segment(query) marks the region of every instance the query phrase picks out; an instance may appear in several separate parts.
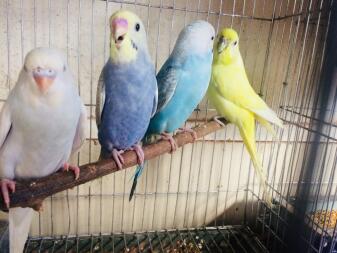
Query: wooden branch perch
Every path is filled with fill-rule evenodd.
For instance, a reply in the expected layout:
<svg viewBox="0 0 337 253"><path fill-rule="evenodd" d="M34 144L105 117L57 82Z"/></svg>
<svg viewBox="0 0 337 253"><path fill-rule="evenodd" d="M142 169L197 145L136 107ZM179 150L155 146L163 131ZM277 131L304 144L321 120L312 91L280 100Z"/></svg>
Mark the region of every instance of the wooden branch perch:
<svg viewBox="0 0 337 253"><path fill-rule="evenodd" d="M116 164L112 159L107 159L84 165L80 167L80 177L75 182L73 173L65 172L58 172L46 177L32 180L22 181L17 181L16 187L16 191L10 195L10 207L31 207L38 211L44 199L54 194L74 187L114 172L118 171ZM155 143L143 147L146 161L163 154L171 151L170 141L162 140ZM222 126L215 121L211 121L203 125L194 128L198 138L205 136L222 128ZM193 142L193 136L189 133L185 132L174 136L177 146L180 147L186 144ZM137 157L134 151L127 151L123 155L125 161L123 169L137 165ZM1 195L0 209L4 211L8 210L5 205Z"/></svg>

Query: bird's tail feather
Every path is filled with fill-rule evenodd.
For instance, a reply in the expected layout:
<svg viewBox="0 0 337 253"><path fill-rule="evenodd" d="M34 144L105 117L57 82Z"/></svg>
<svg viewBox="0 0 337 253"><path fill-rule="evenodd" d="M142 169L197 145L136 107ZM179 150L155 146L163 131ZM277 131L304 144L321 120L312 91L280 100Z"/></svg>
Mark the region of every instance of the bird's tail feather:
<svg viewBox="0 0 337 253"><path fill-rule="evenodd" d="M145 166L145 161L144 164L141 165L137 165L135 173L133 182L130 193L129 197L129 201L131 201L135 191L137 185L138 179L141 175L143 171Z"/></svg>
<svg viewBox="0 0 337 253"><path fill-rule="evenodd" d="M279 119L276 113L266 105L266 107L262 109L249 108L254 114L260 118L262 118L267 121L268 121L273 124L277 125L278 127L283 128L283 123L281 119Z"/></svg>
<svg viewBox="0 0 337 253"><path fill-rule="evenodd" d="M267 179L263 169L262 165L258 156L255 141L255 122L254 117L250 117L250 119L246 121L240 126L239 127L241 136L248 151L250 155L253 165L258 176L264 192L265 200L269 206L270 207L272 207L272 198L270 194L268 194L267 189Z"/></svg>
<svg viewBox="0 0 337 253"><path fill-rule="evenodd" d="M255 116L256 118L260 124L266 128L268 132L272 134L275 139L276 137L276 133L274 129L270 123L266 120L256 115Z"/></svg>
<svg viewBox="0 0 337 253"><path fill-rule="evenodd" d="M137 185L138 179L141 175L144 169L146 162L143 162L145 163L141 165L137 165L135 173L133 182L130 193L129 197L129 201L131 201L135 191ZM147 145L151 143L152 143L152 139L153 135L146 133L142 140L143 145Z"/></svg>
<svg viewBox="0 0 337 253"><path fill-rule="evenodd" d="M33 215L33 209L29 208L23 208L20 207L16 208L10 208L9 211L9 231L10 249L10 253L24 252L23 251L24 247L29 231Z"/></svg>

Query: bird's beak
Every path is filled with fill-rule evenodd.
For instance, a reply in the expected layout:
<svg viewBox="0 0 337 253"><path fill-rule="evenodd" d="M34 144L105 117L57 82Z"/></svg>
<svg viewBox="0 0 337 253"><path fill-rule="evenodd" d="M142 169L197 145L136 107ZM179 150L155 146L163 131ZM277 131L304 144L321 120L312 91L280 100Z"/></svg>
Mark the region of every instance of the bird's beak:
<svg viewBox="0 0 337 253"><path fill-rule="evenodd" d="M128 22L126 19L120 18L116 18L112 20L111 25L112 39L113 39L115 43L117 48L119 48L124 40L128 30Z"/></svg>
<svg viewBox="0 0 337 253"><path fill-rule="evenodd" d="M228 43L226 39L222 36L221 35L218 41L217 48L219 54L222 53L223 50L227 47Z"/></svg>
<svg viewBox="0 0 337 253"><path fill-rule="evenodd" d="M44 93L47 91L52 84L56 76L54 72L47 69L43 69L39 68L39 69L33 71L33 76L36 83L41 92Z"/></svg>

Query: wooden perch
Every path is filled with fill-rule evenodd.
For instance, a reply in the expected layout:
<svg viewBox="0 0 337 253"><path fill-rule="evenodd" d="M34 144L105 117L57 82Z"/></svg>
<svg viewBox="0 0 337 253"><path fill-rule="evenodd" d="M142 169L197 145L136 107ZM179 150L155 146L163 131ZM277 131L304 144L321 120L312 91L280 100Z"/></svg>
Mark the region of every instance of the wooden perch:
<svg viewBox="0 0 337 253"><path fill-rule="evenodd" d="M49 176L37 179L24 181L17 181L16 187L16 191L10 195L10 207L31 207L38 211L44 199L54 194L74 187L114 172L118 171L116 164L112 159L107 159L84 165L80 167L80 177L75 181L73 173L65 172L60 171ZM171 151L170 141L162 140L155 143L143 147L146 161L163 154ZM205 136L222 128L220 124L214 121L211 121L203 125L194 128L198 138ZM194 142L191 133L186 132L175 135L174 138L178 147ZM122 154L125 162L123 168L123 169L137 165L137 157L134 151L129 151ZM4 211L8 210L5 205L1 196L0 208Z"/></svg>

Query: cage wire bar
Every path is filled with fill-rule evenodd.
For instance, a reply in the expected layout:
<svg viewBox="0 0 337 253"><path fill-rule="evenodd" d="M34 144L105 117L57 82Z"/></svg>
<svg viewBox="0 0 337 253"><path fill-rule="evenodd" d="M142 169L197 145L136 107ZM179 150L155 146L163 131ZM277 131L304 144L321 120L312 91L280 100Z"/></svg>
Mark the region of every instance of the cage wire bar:
<svg viewBox="0 0 337 253"><path fill-rule="evenodd" d="M147 29L150 52L157 71L172 50L176 38L181 28L192 20L203 19L211 22L217 31L223 27L232 27L238 31L240 38L240 48L251 84L259 95L276 111L285 124L284 129L276 129L277 137L273 138L263 128L257 127L256 136L259 153L268 175L268 189L274 199L275 205L271 210L262 201L263 193L237 130L230 124L223 130L203 138L171 155L162 156L149 162L143 174L132 202L127 201L133 169L122 171L45 199L45 211L36 215L26 247L25 252L290 252L335 252L337 178L335 171L337 161L336 80L329 82L328 69L336 52L331 31L336 28L336 0L115 0L24 0L0 0L0 39L0 51L3 56L0 62L0 105L6 100L9 90L13 87L25 55L31 49L38 46L58 47L64 50L89 114L88 138L76 160L80 165L97 160L99 148L94 120L95 90L99 73L109 54L109 15L122 7L134 11L142 18ZM206 122L217 113L205 98L200 104L186 124L193 126Z"/></svg>
<svg viewBox="0 0 337 253"><path fill-rule="evenodd" d="M335 251L335 240L330 238L325 235L321 238L315 238L317 233L321 233L334 236L335 230L331 233L325 231L327 226L326 223L328 216L323 217L323 227L318 232L318 225L315 229L309 230L305 227L306 220L306 211L310 202L311 189L307 186L315 179L314 174L316 169L321 181L324 170L324 167L320 166L318 162L321 156L323 161L329 158L326 145L322 151L317 143L321 141L329 143L333 127L333 112L335 111L337 95L336 91L337 77L337 53L335 49L337 42L337 6L334 2L329 21L329 28L326 43L326 49L327 55L324 62L320 82L320 87L321 91L316 95L317 104L320 109L312 113L312 116L318 119L318 123L314 124L313 128L315 131L312 137L313 141L308 150L308 158L301 171L301 176L303 183L297 188L296 199L294 204L295 210L295 222L291 223L290 231L303 231L301 236L306 244L300 244L293 241L291 245L295 250L306 251L313 251L321 252L325 247L327 252ZM323 197L323 210L332 212L333 206L329 207L330 197L335 202L334 195L332 191L333 183L332 179L335 174L335 170L332 170L329 180L326 193ZM317 192L314 196L315 200L315 205L312 209L317 207L320 196L317 194L322 186L322 180L318 186ZM294 238L292 233L291 238Z"/></svg>

